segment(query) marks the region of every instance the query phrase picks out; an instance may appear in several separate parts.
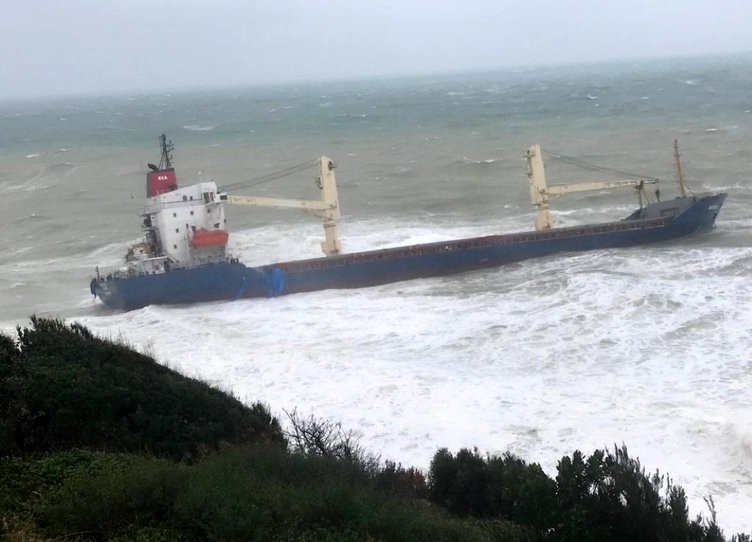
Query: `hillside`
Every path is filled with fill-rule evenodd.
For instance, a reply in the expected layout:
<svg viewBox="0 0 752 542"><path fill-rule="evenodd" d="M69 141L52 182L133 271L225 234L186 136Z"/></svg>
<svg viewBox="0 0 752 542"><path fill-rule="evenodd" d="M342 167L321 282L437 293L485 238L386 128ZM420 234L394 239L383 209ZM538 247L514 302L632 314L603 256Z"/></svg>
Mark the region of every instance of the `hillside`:
<svg viewBox="0 0 752 542"><path fill-rule="evenodd" d="M263 404L248 405L199 381L185 377L122 344L97 338L80 325L32 317L30 328L19 328L15 338L0 334L0 498L0 535L10 540L324 540L568 541L726 541L716 522L711 499L709 518L690 518L683 489L664 476L648 473L623 447L563 457L553 479L538 466L511 455L488 456L467 448L454 453L442 448L435 455L427 472L378 459L360 447L354 435L334 422L290 414L286 433ZM737 534L731 541L748 542L751 538Z"/></svg>

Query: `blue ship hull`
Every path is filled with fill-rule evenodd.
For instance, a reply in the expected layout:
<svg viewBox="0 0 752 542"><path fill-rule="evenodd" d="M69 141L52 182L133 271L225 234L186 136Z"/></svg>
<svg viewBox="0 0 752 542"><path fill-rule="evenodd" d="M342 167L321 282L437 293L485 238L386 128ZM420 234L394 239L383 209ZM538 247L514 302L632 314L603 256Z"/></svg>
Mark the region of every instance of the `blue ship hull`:
<svg viewBox="0 0 752 542"><path fill-rule="evenodd" d="M249 267L237 262L214 263L187 269L175 269L167 273L132 276L92 282L92 291L110 308L124 310L136 309L152 304L179 304L256 297L268 297L326 289L357 288L414 279L447 275L497 266L562 252L574 252L639 245L671 240L712 228L727 194L721 193L702 197L683 198L651 204L622 221L593 225L471 238L272 264L258 267Z"/></svg>

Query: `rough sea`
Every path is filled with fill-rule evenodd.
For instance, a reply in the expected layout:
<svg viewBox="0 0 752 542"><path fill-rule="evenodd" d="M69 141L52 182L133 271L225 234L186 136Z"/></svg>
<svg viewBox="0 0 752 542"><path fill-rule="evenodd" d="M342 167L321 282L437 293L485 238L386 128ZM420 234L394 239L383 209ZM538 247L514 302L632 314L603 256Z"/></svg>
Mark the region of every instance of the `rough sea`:
<svg viewBox="0 0 752 542"><path fill-rule="evenodd" d="M752 55L542 68L412 78L0 102L0 328L11 334L33 314L79 321L101 336L125 341L168 366L211 383L248 402L265 401L281 419L290 410L336 420L359 433L363 446L383 457L426 469L437 448L473 447L498 455L508 450L554 474L562 455L625 444L649 471L660 469L688 491L691 515L708 512L702 498L712 494L725 534L752 530L752 188ZM279 298L146 308L126 313L105 310L88 292L94 271L118 268L129 245L139 239L148 162L159 162L158 136L165 132L175 145L174 162L180 183L214 180L221 186L254 179L326 155L336 161L343 218L340 229L345 252L533 228L524 152L532 143L543 145L549 183L619 179L608 171L588 169L555 158L559 155L637 175L660 177L662 198L675 196L673 142L678 137L687 185L692 192L725 191L729 194L713 232L666 244L545 258L480 272L348 291L324 291ZM233 207L228 208L231 251L248 265L317 256L324 229L316 219L294 211ZM560 226L621 219L636 207L636 195L630 190L574 195L554 201L552 213ZM248 195L315 198L314 170L239 192Z"/></svg>

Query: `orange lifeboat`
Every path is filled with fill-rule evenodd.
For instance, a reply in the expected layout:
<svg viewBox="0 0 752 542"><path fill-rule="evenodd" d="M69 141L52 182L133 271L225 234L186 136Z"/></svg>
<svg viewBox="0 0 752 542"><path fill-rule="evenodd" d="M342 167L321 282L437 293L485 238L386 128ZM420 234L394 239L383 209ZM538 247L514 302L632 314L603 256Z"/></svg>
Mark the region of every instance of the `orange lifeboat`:
<svg viewBox="0 0 752 542"><path fill-rule="evenodd" d="M223 230L207 230L202 228L196 230L193 234L191 244L193 248L203 248L226 245L228 241L229 235L227 231Z"/></svg>

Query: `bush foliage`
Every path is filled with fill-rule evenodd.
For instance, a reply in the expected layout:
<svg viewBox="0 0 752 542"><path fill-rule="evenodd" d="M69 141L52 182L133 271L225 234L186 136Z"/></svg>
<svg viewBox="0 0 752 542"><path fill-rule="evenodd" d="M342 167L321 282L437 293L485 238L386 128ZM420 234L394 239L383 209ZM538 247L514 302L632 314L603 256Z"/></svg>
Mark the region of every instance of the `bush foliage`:
<svg viewBox="0 0 752 542"><path fill-rule="evenodd" d="M374 456L361 447L356 434L338 423L289 413L289 430L283 433L277 420L260 403L247 408L233 397L168 369L122 345L94 337L85 327L32 317L32 328L18 329L17 340L0 334L0 537L12 540L245 540L364 541L391 540L547 542L600 541L713 542L726 540L717 525L711 498L709 519L690 518L684 491L658 472L649 475L624 446L583 456L580 452L561 458L554 480L538 466L511 455L481 455L477 449L437 450L427 474ZM751 542L746 535L736 535L733 542Z"/></svg>
<svg viewBox="0 0 752 542"><path fill-rule="evenodd" d="M220 442L248 443L255 442L285 443L279 424L261 403L248 407L236 399L199 381L185 377L122 345L94 337L86 328L77 324L66 325L59 320L31 317L32 328L18 329L18 343L5 336L0 338L0 455L18 455L82 447L119 452L145 452L174 459L193 458L204 448L216 448Z"/></svg>
<svg viewBox="0 0 752 542"><path fill-rule="evenodd" d="M725 540L715 520L715 510L710 499L710 519L690 518L684 490L659 473L647 474L638 460L629 456L626 447L622 446L609 451L597 450L587 459L578 451L559 460L555 481L550 479L537 464L528 464L510 454L502 456L483 456L476 450L462 449L455 455L442 448L435 455L430 466L428 491L431 500L458 515L508 520L521 525L535 528L543 540L562 542L633 541L719 542ZM741 542L750 540L744 535L737 535L732 539Z"/></svg>
<svg viewBox="0 0 752 542"><path fill-rule="evenodd" d="M454 518L448 511L428 505L424 501L399 496L384 490L362 470L328 457L289 453L277 446L252 446L232 445L209 454L191 465L140 455L77 451L48 454L36 459L0 459L0 476L12 482L13 503L0 501L0 512L7 526L23 526L24 533L8 531L8 537L51 539L76 537L87 540L296 540L369 541L378 540L499 541L520 542L531 539L533 531L506 521Z"/></svg>

